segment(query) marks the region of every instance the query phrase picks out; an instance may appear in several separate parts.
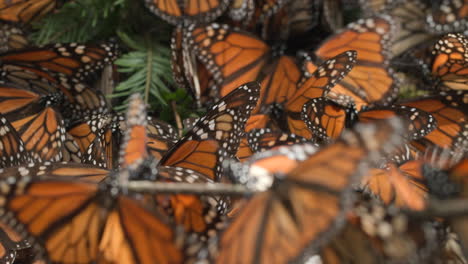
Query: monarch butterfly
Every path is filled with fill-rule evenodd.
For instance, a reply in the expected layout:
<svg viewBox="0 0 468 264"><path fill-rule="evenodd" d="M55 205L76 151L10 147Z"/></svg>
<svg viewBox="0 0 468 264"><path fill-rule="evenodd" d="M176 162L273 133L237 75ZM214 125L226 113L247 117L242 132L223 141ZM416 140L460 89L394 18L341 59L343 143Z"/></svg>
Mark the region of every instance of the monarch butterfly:
<svg viewBox="0 0 468 264"><path fill-rule="evenodd" d="M17 22L27 24L40 18L54 9L56 5L57 0L14 0L12 1L2 1L0 4L0 19L12 22Z"/></svg>
<svg viewBox="0 0 468 264"><path fill-rule="evenodd" d="M108 107L105 99L101 93L90 88L88 83L95 79L97 71L101 70L105 64L110 63L118 56L117 47L114 43L95 45L85 45L74 43L68 44L56 44L16 51L9 52L0 56L0 75L10 82L19 84L29 89L53 91L56 92L60 91L65 94L67 104L64 108L63 114L68 117L74 117L71 119L79 119L85 116L93 114L98 114L107 111Z"/></svg>
<svg viewBox="0 0 468 264"><path fill-rule="evenodd" d="M468 90L468 39L462 34L448 34L441 39L435 44L433 52L434 56L432 67L432 73L435 78L438 78L440 83L438 85L439 89L448 90L446 89L463 90Z"/></svg>
<svg viewBox="0 0 468 264"><path fill-rule="evenodd" d="M319 253L323 264L346 263L370 263L405 262L409 260L423 263L432 260L434 251L437 250L438 244L433 241L437 241L437 237L430 223L415 219L409 219L401 212L395 208L385 206L377 202L360 194L360 198L355 206L353 211L348 215L348 223L341 233L328 245Z"/></svg>
<svg viewBox="0 0 468 264"><path fill-rule="evenodd" d="M61 99L60 94L54 93L46 94L33 90L27 90L17 85L5 84L0 84L0 111L11 124L18 133L24 143L25 149L32 154L34 159L41 160L60 160L65 134L64 122L61 116L54 106L58 105Z"/></svg>
<svg viewBox="0 0 468 264"><path fill-rule="evenodd" d="M423 210L426 206L426 199L428 195L428 189L426 180L423 174L423 166L425 162L422 158L414 159L407 158L399 164L390 161L384 168L374 168L369 171L368 175L363 178L361 185L364 190L373 194L380 198L385 204L390 204L415 210Z"/></svg>
<svg viewBox="0 0 468 264"><path fill-rule="evenodd" d="M217 103L211 107L207 114L196 123L194 128L190 131L181 139L164 155L159 164L164 166L181 167L195 171L205 175L212 180L218 181L222 174L222 167L220 165L224 158L235 155L237 151L240 139L243 135L245 123L249 117L252 110L257 102L260 86L256 83L252 82L241 86L224 97Z"/></svg>
<svg viewBox="0 0 468 264"><path fill-rule="evenodd" d="M124 117L120 115L110 114L102 114L88 117L87 120L73 123L67 131L74 139L77 143L82 154L82 163L89 163L111 169L117 166L118 148L120 141L120 127L124 121Z"/></svg>
<svg viewBox="0 0 468 264"><path fill-rule="evenodd" d="M147 125L148 121L146 116L145 105L141 99L133 98L133 100L127 112L125 133L120 155L120 168L127 168L130 172L129 176L136 180L146 179L154 181L182 182L191 183L213 183L213 180L207 176L190 169L179 167L162 166L154 167L155 161L147 150L148 142ZM157 205L163 208L169 217L170 215L176 223L184 226L186 232L197 232L203 234L207 233L221 220L216 218L221 216L226 210L227 206L224 200L220 198L212 196L203 196L199 197L191 195L180 194L162 195L158 194L154 196ZM224 102L216 107L226 106ZM208 122L210 122L217 119L209 119ZM146 169L150 171L141 171Z"/></svg>
<svg viewBox="0 0 468 264"><path fill-rule="evenodd" d="M229 26L225 24L218 24L214 23L203 27L196 27L192 25L188 30L187 35L187 44L194 52L197 57L210 73L214 83L213 91L206 92L217 98L223 97L236 88L244 83L257 80L261 83L260 98L254 113L261 113L263 107L273 103L280 103L286 100L296 89L296 83L300 77L300 71L292 57L282 56L277 58L273 57L271 49L264 41L249 33ZM200 91L206 91L206 88L200 87Z"/></svg>
<svg viewBox="0 0 468 264"><path fill-rule="evenodd" d="M176 223L184 227L184 230L189 233L194 232L206 238L212 236L213 231L219 229L218 225L224 221L223 217L228 209L230 202L226 197L210 196L205 195L201 196L197 196L185 194L174 194L170 195L156 195L155 199L158 205L162 207L169 216L171 216ZM158 181L196 183L213 183L214 181L202 174L192 170L178 167L158 166Z"/></svg>
<svg viewBox="0 0 468 264"><path fill-rule="evenodd" d="M151 0L145 0L146 7L153 13L173 25L181 25L185 23L189 24L196 23L207 23L213 21L223 13L227 8L229 6L230 0L193 0L173 1Z"/></svg>
<svg viewBox="0 0 468 264"><path fill-rule="evenodd" d="M25 48L29 43L25 36L24 32L18 27L5 23L0 23L0 52L2 53L7 52L11 50L15 50Z"/></svg>
<svg viewBox="0 0 468 264"><path fill-rule="evenodd" d="M356 127L356 131L347 131L340 140L321 149L316 154L309 157L301 157L305 160L301 162L293 161L301 158L278 155L273 150L268 156L265 152L258 154L264 156L266 160L259 159L258 164L263 161L264 169L260 170L255 166L256 162L251 166L250 175L245 178L258 179L257 189L264 191L253 196L235 217L233 221L222 235L220 243L220 251L217 259L217 263L268 263L275 262L284 263L296 259L309 250L314 250L321 246L333 236L343 223L343 218L351 206L353 199L351 184L358 180L363 171L362 166L368 161L369 155L379 156L382 151L386 152L402 142L402 138L398 136L402 131L401 123L397 120L392 120L388 122L382 122L377 125L360 125ZM275 162L268 161L269 158L275 158ZM313 222L318 224L309 225Z"/></svg>
<svg viewBox="0 0 468 264"><path fill-rule="evenodd" d="M248 137L248 135L252 130L259 129L273 129L278 132L281 128L276 124L275 120L271 118L269 114L252 114L246 123L245 130L246 135L241 138L238 150L236 156L240 161L244 161L250 157L255 152L251 148Z"/></svg>
<svg viewBox="0 0 468 264"><path fill-rule="evenodd" d="M0 168L3 168L15 166L27 163L32 161L32 155L26 149L23 142L13 126L8 121L4 116L0 114Z"/></svg>
<svg viewBox="0 0 468 264"><path fill-rule="evenodd" d="M426 16L429 9L427 5L420 1L409 1L403 2L395 1L399 3L392 7L390 7L389 13L392 17L399 25L399 30L397 30L392 44L391 45L391 52L395 57L406 53L414 49L419 51L419 46L431 42L435 37L426 30Z"/></svg>
<svg viewBox="0 0 468 264"><path fill-rule="evenodd" d="M291 134L285 133L279 130L275 130L268 128L262 129L255 129L250 131L247 136L248 144L254 153L258 152L262 152L271 149L279 147L285 145L289 145L301 143L306 142L305 138Z"/></svg>
<svg viewBox="0 0 468 264"><path fill-rule="evenodd" d="M125 194L120 184L128 179L134 168L133 162L139 163L139 159L126 158L128 154L133 153L133 141L129 140L121 152L124 170L112 172L89 165L52 164L51 166L62 167L51 172L44 165L36 166L36 172L29 167L16 168L20 175L8 174L8 180L0 181L2 217L8 225L31 243L38 259L54 262L65 263L123 262L128 263L177 263L182 262L182 255L174 242L174 233L162 216L151 212L130 194ZM135 104L139 105L143 101L133 98L130 109L135 109ZM133 124L130 120L128 135L133 136ZM146 243L146 247L134 246L142 242ZM129 113L131 121L136 117ZM57 173L66 175L57 178ZM71 237L69 232L78 235ZM88 178L89 174L93 175L92 179ZM96 171L99 176L94 178ZM86 176L87 180L79 179ZM74 166L79 168L70 169Z"/></svg>
<svg viewBox="0 0 468 264"><path fill-rule="evenodd" d="M404 120L408 127L409 134L406 138L413 140L421 138L425 136L435 129L437 125L435 118L431 115L423 111L416 108L399 105L385 106L374 106L364 107L358 112L352 100L347 107L340 106L332 101L323 97L321 98L315 98L305 104L301 113L304 121L313 134L325 140L334 139L340 135L344 128L352 127L357 122L372 122L376 120L392 118L397 116Z"/></svg>
<svg viewBox="0 0 468 264"><path fill-rule="evenodd" d="M467 23L468 21L468 0L442 0L440 1L432 1L432 12L429 13L427 17L427 26L429 30L437 34L453 32L462 32L468 29Z"/></svg>
<svg viewBox="0 0 468 264"><path fill-rule="evenodd" d="M170 125L160 120L149 117L148 122L147 128L148 140L147 147L151 155L157 160L161 160L168 150L172 148L172 146L176 144L179 138L176 130ZM187 129L190 130L196 124L194 123L192 127Z"/></svg>
<svg viewBox="0 0 468 264"><path fill-rule="evenodd" d="M291 1L287 0L259 0L255 1L249 0L234 0L230 6L228 14L230 18L235 22L230 24L238 25L242 28L248 29L249 31L255 29L256 25L266 22L267 19L278 12L278 11Z"/></svg>
<svg viewBox="0 0 468 264"><path fill-rule="evenodd" d="M334 86L337 83L349 73L353 67L356 57L356 51L347 51L323 62L319 67L317 67L311 72L306 71L305 77L299 82L297 91L286 101L284 106L287 118L287 124L291 133L298 135L307 139L311 139L312 135L310 131L306 126L304 122L301 118L301 113L303 105L311 99L320 97L326 95Z"/></svg>
<svg viewBox="0 0 468 264"><path fill-rule="evenodd" d="M412 145L421 152L425 152L427 147L436 147L453 149L464 144L468 141L466 131L468 130L467 115L467 93L463 91L443 91L436 95L412 99L410 100L403 101L399 104L420 109L432 115L436 119L437 123L436 129L421 139L411 142Z"/></svg>
<svg viewBox="0 0 468 264"><path fill-rule="evenodd" d="M361 19L356 22L350 24L342 31L337 33L326 40L320 46L314 53L321 60L329 59L347 50L353 50L357 51L357 57L356 64L353 69L342 82L331 89L330 93L340 94L344 94L352 97L356 103L358 110L363 106L371 103L388 104L392 102L396 97L399 89L398 82L392 70L389 66L390 52L389 52L395 31L396 27L393 20L388 16L382 15L365 19ZM308 63L311 73L316 67L313 63Z"/></svg>

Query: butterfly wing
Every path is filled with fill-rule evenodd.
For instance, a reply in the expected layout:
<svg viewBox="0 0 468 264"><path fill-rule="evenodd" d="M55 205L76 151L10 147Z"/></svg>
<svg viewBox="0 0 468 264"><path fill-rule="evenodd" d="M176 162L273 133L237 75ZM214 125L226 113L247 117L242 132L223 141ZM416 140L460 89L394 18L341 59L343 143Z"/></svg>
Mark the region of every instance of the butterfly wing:
<svg viewBox="0 0 468 264"><path fill-rule="evenodd" d="M185 0L181 1L175 0L145 0L145 4L150 11L173 25L179 25L184 23L182 22L194 23L198 24L211 22L221 15L226 10L230 3L230 0Z"/></svg>
<svg viewBox="0 0 468 264"><path fill-rule="evenodd" d="M194 128L190 131L164 156L160 162L161 165L187 168L208 176L211 180L217 180L221 177L222 167L220 165L225 157L232 157L236 154L240 140L244 132L244 127L247 120L258 99L259 87L258 83L248 83L239 87L223 98L210 109L206 115L198 121Z"/></svg>
<svg viewBox="0 0 468 264"><path fill-rule="evenodd" d="M304 78L299 82L298 89L294 94L285 104L285 108L287 116L287 122L290 132L305 138L308 139L312 138L312 135L301 118L301 112L304 104L314 98L321 97L327 94L332 89L335 84L345 77L347 73L351 71L355 62L356 52L352 51L346 51L326 61L313 71L311 75L306 74Z"/></svg>
<svg viewBox="0 0 468 264"><path fill-rule="evenodd" d="M361 104L367 104L372 102L377 103L387 104L391 102L396 98L398 91L398 87L397 80L389 66L390 53L389 51L391 42L396 28L393 21L387 16L377 16L372 18L362 19L354 23L349 24L345 30L334 35L325 41L314 53L321 59L328 59L348 50L355 50L357 54L356 64L353 69L343 81L338 86L330 91L338 94L347 94L354 97L359 111Z"/></svg>
<svg viewBox="0 0 468 264"><path fill-rule="evenodd" d="M218 263L233 263L237 261L244 263L267 263L278 262L282 263L296 259L306 250L314 250L331 238L341 225L345 213L352 203L351 195L352 189L351 185L363 172L363 166L371 155L378 155L391 149L402 142L401 136L394 136L401 133L402 125L395 120L390 122L380 123L378 130L374 125L366 126L358 126L358 132L346 132L340 140L324 148L320 151L301 162L287 172L286 176L274 179L271 188L254 196L245 206L223 234L220 243L221 250L217 259ZM270 166L266 171L274 171ZM311 227L310 222L316 223ZM284 161L281 166L285 167ZM387 130L383 132L380 128Z"/></svg>
<svg viewBox="0 0 468 264"><path fill-rule="evenodd" d="M453 32L462 32L467 30L468 28L467 24L468 20L468 1L466 0L457 1L453 0L443 0L439 2L432 2L432 12L429 13L427 17L427 26L429 30L437 34Z"/></svg>
<svg viewBox="0 0 468 264"><path fill-rule="evenodd" d="M0 168L5 168L25 164L32 161L32 155L26 149L23 142L17 132L3 115L0 114L0 141L1 145L0 152Z"/></svg>
<svg viewBox="0 0 468 264"><path fill-rule="evenodd" d="M437 146L443 148L454 148L457 146L461 146L467 142L466 132L468 128L467 117L467 110L466 99L468 95L466 92L460 91L449 91L445 92L442 92L438 95L406 101L400 104L420 109L432 115L437 122L437 127L430 133L420 140L414 141L411 144L423 153L428 146Z"/></svg>
<svg viewBox="0 0 468 264"><path fill-rule="evenodd" d="M468 39L462 34L448 34L441 39L435 44L433 52L435 56L432 65L432 74L434 77L439 79L439 89L448 90L446 89L461 90L468 90Z"/></svg>
<svg viewBox="0 0 468 264"><path fill-rule="evenodd" d="M25 24L29 23L38 19L51 11L55 8L56 4L56 0L40 0L36 1L30 0L16 0L12 1L3 1L0 5L0 19L13 22L17 22Z"/></svg>
<svg viewBox="0 0 468 264"><path fill-rule="evenodd" d="M215 86L214 90L215 98L219 98L225 96L236 88L248 82L255 81L262 68L266 63L268 58L270 49L268 45L255 36L247 32L232 28L227 25L214 23L203 27L197 27L193 26L189 28L189 47L193 49L199 60L203 63L214 78Z"/></svg>

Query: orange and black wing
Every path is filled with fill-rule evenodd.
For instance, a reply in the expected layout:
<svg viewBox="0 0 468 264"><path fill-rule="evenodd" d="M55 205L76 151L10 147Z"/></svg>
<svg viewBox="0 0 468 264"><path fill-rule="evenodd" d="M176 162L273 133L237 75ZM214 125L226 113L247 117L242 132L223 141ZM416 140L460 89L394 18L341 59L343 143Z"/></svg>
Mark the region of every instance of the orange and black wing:
<svg viewBox="0 0 468 264"><path fill-rule="evenodd" d="M362 188L378 197L386 204L393 204L398 207L402 207L414 210L423 210L426 206L426 200L428 193L428 187L423 171L424 160L420 159L410 159L399 164L393 163L389 163L385 168L381 169L375 168L371 169L361 182Z"/></svg>
<svg viewBox="0 0 468 264"><path fill-rule="evenodd" d="M156 160L160 160L173 145L175 145L178 139L177 131L170 125L160 120L149 118L148 123L146 128L146 132L148 137L147 146L149 152Z"/></svg>
<svg viewBox="0 0 468 264"><path fill-rule="evenodd" d="M467 111L468 107L467 102L468 94L463 91L449 91L445 92L442 92L438 95L409 100L400 104L420 109L432 115L437 122L436 128L430 133L423 138L412 142L411 144L423 153L427 147L435 146L443 148L449 148L453 149L458 146L463 146L468 141L466 132L468 129Z"/></svg>
<svg viewBox="0 0 468 264"><path fill-rule="evenodd" d="M1 195L4 199L0 205L2 209L9 213L4 215L9 227L17 232L30 243L37 259L43 259L60 263L91 263L96 259L99 240L99 233L101 232L104 219L99 216L99 208L97 204L92 202L98 187L96 183L90 182L76 182L57 180L41 180L37 177L21 177L16 178L15 183L2 181L0 184L4 187ZM70 231L78 236L72 237Z"/></svg>
<svg viewBox="0 0 468 264"><path fill-rule="evenodd" d="M458 90L468 90L468 38L461 34L448 34L441 39L435 44L433 52L434 56L432 66L432 76L438 80L438 88L445 90L449 89Z"/></svg>
<svg viewBox="0 0 468 264"><path fill-rule="evenodd" d="M0 168L4 168L26 164L32 161L32 157L31 153L27 151L22 140L20 136L13 127L4 116L0 114Z"/></svg>
<svg viewBox="0 0 468 264"><path fill-rule="evenodd" d="M189 48L193 50L198 58L212 75L215 86L210 93L213 93L215 98L220 98L226 95L241 85L256 80L261 70L266 64L269 58L270 47L260 39L250 33L233 28L225 24L218 24L214 23L209 25L199 27L191 26L188 31L188 42ZM206 89L201 86L201 90Z"/></svg>
<svg viewBox="0 0 468 264"><path fill-rule="evenodd" d="M12 1L2 1L0 4L0 19L8 21L26 24L30 22L38 19L46 14L50 12L55 8L56 4L56 0L14 0Z"/></svg>
<svg viewBox="0 0 468 264"><path fill-rule="evenodd" d="M117 56L117 47L115 43L110 43L95 45L89 45L74 43L67 44L56 44L9 52L0 56L3 66L10 65L14 65L22 68L26 70L30 67L37 70L42 70L44 75L51 75L55 78L61 80L65 77L67 84L71 85L75 82L86 82L93 78L94 72L102 69L107 63L111 63ZM76 90L81 87L75 87ZM71 80L73 78L76 80Z"/></svg>
<svg viewBox="0 0 468 264"><path fill-rule="evenodd" d="M144 207L137 201L126 196L120 196L115 200L116 204L113 210L108 214L103 232L99 244L99 254L96 262L101 263L117 263L140 264L162 263L166 264L179 263L183 262L182 254L175 242L175 233L170 225L165 220L162 216L152 213Z"/></svg>
<svg viewBox="0 0 468 264"><path fill-rule="evenodd" d="M347 107L340 106L331 101L324 98L317 98L312 100L304 106L302 116L308 127L313 133L325 140L336 139L345 128L350 128L358 122L367 123L397 117L402 119L407 127L408 132L407 139L412 140L420 139L428 134L436 128L437 123L435 119L432 115L413 107L399 105L385 106L377 106L363 107L359 113L353 103Z"/></svg>
<svg viewBox="0 0 468 264"><path fill-rule="evenodd" d="M187 168L208 176L211 180L219 180L222 174L222 168L221 163L227 157L234 157L238 149L240 140L244 133L245 124L257 102L260 86L256 83L247 83L234 90L211 107L207 114L197 122L194 128L190 131L171 148L160 161L160 165Z"/></svg>
<svg viewBox="0 0 468 264"><path fill-rule="evenodd" d="M341 94L352 96L359 110L362 106L370 103L389 104L396 98L399 87L395 76L392 70L389 66L391 42L396 29L396 27L390 17L386 16L378 16L370 18L362 19L354 23L349 24L346 29L334 35L325 41L314 53L323 60L331 58L347 50L354 50L358 53L356 63L352 71L336 86L331 91L332 93Z"/></svg>
<svg viewBox="0 0 468 264"><path fill-rule="evenodd" d="M145 4L150 11L161 18L174 25L181 25L185 22L199 24L211 22L221 15L228 7L231 1L229 0L152 0L145 0Z"/></svg>
<svg viewBox="0 0 468 264"><path fill-rule="evenodd" d="M203 235L208 236L210 232L217 229L216 225L221 222L229 206L229 199L223 197L202 195L200 196L185 194L178 194L164 195L162 194L155 197L157 204L162 207L169 216L171 216L174 222L183 227L186 232L195 232ZM188 183L213 183L213 181L204 175L188 169L177 167L160 166L158 169L158 181Z"/></svg>
<svg viewBox="0 0 468 264"><path fill-rule="evenodd" d="M31 244L36 260L42 260L55 263L95 263L99 262L112 263L120 262L131 263L152 263L156 260L160 263L181 263L181 254L173 242L174 234L171 228L157 215L151 213L145 209L136 201L126 196L114 196L109 193L111 188L106 182L99 184L94 181L82 181L75 179L62 179L50 177L20 177L13 181L11 176L8 181L0 181L2 202L0 206L5 213L3 218L10 228L15 230Z"/></svg>
<svg viewBox="0 0 468 264"><path fill-rule="evenodd" d="M16 85L4 84L0 86L0 112L12 125L18 133L24 143L25 149L32 154L34 159L41 160L60 160L65 134L64 122L59 112L53 106L58 104L61 99L60 95L55 93L48 96L44 96L36 91L23 89Z"/></svg>
<svg viewBox="0 0 468 264"><path fill-rule="evenodd" d="M46 94L59 91L65 94L66 100L63 110L64 114L72 119L78 119L84 116L108 112L108 108L106 100L102 93L91 88L90 86L94 80L98 77L97 74L106 64L110 64L118 55L117 47L114 43L95 45L86 45L74 43L68 44L58 44L9 52L0 56L2 63L0 72L8 81Z"/></svg>
<svg viewBox="0 0 468 264"><path fill-rule="evenodd" d="M297 89L297 83L301 76L301 72L294 59L289 56L282 56L274 60L274 62L264 67L261 72L259 80L261 87L259 100L254 113L264 113L267 108L273 104L279 104L283 103L293 96Z"/></svg>
<svg viewBox="0 0 468 264"><path fill-rule="evenodd" d="M270 149L274 149L283 146L290 145L307 142L303 137L297 136L293 134L286 133L276 129L265 128L263 129L256 129L252 130L247 134L248 144L250 148L254 153L258 152L262 152Z"/></svg>
<svg viewBox="0 0 468 264"><path fill-rule="evenodd" d="M303 79L299 82L297 91L285 103L285 109L287 116L287 122L290 132L305 138L310 139L312 138L312 134L301 119L301 112L305 103L312 99L324 96L341 80L352 70L356 57L356 52L352 51L347 51L325 61L325 62L318 67L314 68L313 71L306 71Z"/></svg>
<svg viewBox="0 0 468 264"><path fill-rule="evenodd" d="M345 129L351 126L350 122L354 122L357 117L358 113L354 105L350 105L350 107L343 107L323 97L315 98L304 104L301 114L303 120L312 134L326 141L338 138Z"/></svg>
<svg viewBox="0 0 468 264"><path fill-rule="evenodd" d="M303 253L315 250L331 239L336 232L342 225L346 213L352 204L352 185L364 173L363 166L374 155L378 156L389 151L402 142L401 133L402 126L398 121L393 120L389 122L383 122L378 125L357 126L357 132L346 132L340 140L333 144L329 145L290 169L283 176L270 179L270 188L257 194L246 204L223 234L220 243L220 252L217 259L217 263L270 263L274 262L283 263L301 258ZM265 176L265 171L253 170ZM275 162L274 167L282 166ZM267 172L272 170L266 167Z"/></svg>
<svg viewBox="0 0 468 264"><path fill-rule="evenodd" d="M468 30L468 0L443 0L441 1L431 1L432 5L432 12L429 13L427 17L427 25L429 30L437 34L453 32L462 32Z"/></svg>
<svg viewBox="0 0 468 264"><path fill-rule="evenodd" d="M67 133L73 137L77 144L81 153L81 162L83 163L96 165L111 169L118 165L118 147L120 140L120 122L123 122L124 117L120 115L108 114L100 114L87 117L87 120L72 124Z"/></svg>

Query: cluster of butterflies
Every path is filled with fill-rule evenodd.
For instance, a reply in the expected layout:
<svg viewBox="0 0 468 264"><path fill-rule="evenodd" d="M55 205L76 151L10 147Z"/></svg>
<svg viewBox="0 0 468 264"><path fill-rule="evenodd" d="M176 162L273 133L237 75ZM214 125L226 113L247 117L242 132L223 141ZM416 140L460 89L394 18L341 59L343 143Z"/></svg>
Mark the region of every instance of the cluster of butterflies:
<svg viewBox="0 0 468 264"><path fill-rule="evenodd" d="M344 26L341 10L353 7L352 3L335 0L167 0L143 0L148 11L175 26L171 45L174 77L177 84L191 92L198 106L209 109L203 117L185 122L187 132L182 136L169 124L148 115L146 105L140 96L132 94L126 114L115 113L101 91L93 87L102 70L119 56L119 46L114 42L95 44L56 44L32 47L21 29L56 7L56 0L13 0L0 2L0 20L5 21L0 31L0 263L209 263L465 263L468 252L467 213L463 206L468 196L468 0L443 0L436 2L392 0L360 1L361 18ZM429 95L401 99L400 88L410 81Z"/></svg>

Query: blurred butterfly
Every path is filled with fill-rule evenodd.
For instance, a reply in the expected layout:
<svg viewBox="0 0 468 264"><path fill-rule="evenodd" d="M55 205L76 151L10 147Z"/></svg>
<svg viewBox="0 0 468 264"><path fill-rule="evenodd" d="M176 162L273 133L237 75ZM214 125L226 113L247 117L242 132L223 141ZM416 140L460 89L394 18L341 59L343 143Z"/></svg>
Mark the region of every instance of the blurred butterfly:
<svg viewBox="0 0 468 264"><path fill-rule="evenodd" d="M0 23L0 52L2 53L7 52L11 50L15 50L24 48L30 44L26 37L22 29L13 25L6 23Z"/></svg>
<svg viewBox="0 0 468 264"><path fill-rule="evenodd" d="M293 154L290 158L277 152L281 149L260 153L265 159L253 160L245 176L248 180L259 179L255 185L260 192L253 196L235 217L222 236L220 242L220 251L217 259L217 263L265 263L278 262L283 263L300 258L302 254L315 250L326 243L341 228L343 220L353 201L352 189L351 185L359 179L363 172L363 166L371 155L375 155L372 159L378 158L382 152L390 151L402 141L401 135L402 127L399 121L394 119L389 122L382 122L377 125L358 125L355 131L346 131L338 141L323 148L309 157L298 158ZM263 164L263 169L257 168L256 163ZM242 170L236 173L246 173ZM293 161L302 159L305 161Z"/></svg>
<svg viewBox="0 0 468 264"><path fill-rule="evenodd" d="M416 158L409 153L397 162L393 160L389 162L382 168L371 168L368 173L361 182L361 187L365 191L371 193L376 196L386 204L391 204L401 208L406 208L414 210L423 210L426 206L426 201L428 194L428 189L426 180L423 174L423 167L426 161L422 158Z"/></svg>
<svg viewBox="0 0 468 264"><path fill-rule="evenodd" d="M433 259L433 255L438 248L439 244L437 243L438 237L435 232L431 223L422 221L418 219L409 219L400 211L396 208L383 205L361 194L360 197L352 212L348 215L348 222L341 233L328 245L319 253L323 264L346 263L383 263L392 262L394 263L411 261L423 263Z"/></svg>
<svg viewBox="0 0 468 264"><path fill-rule="evenodd" d="M46 14L52 11L56 6L58 0L5 0L0 2L0 19L7 21L13 22L17 22L25 24L36 21L42 17Z"/></svg>
<svg viewBox="0 0 468 264"><path fill-rule="evenodd" d="M302 142L303 143L307 141L302 137L287 133L281 131L268 128L263 129L255 129L250 131L247 136L248 142L250 147L254 153L258 152L262 152L267 150L276 148L281 146L297 144Z"/></svg>
<svg viewBox="0 0 468 264"><path fill-rule="evenodd" d="M358 110L363 106L371 103L380 104L389 104L396 98L399 88L398 81L394 75L393 71L389 66L389 61L391 58L390 49L396 27L393 20L387 16L382 15L358 20L357 22L351 23L343 30L335 34L323 42L314 54L321 60L329 59L348 50L355 50L357 53L356 63L352 71L337 85L329 93L342 94L353 97ZM317 67L311 61L306 67L309 72L313 72Z"/></svg>
<svg viewBox="0 0 468 264"><path fill-rule="evenodd" d="M432 12L429 13L427 17L427 25L429 30L438 34L454 32L462 32L468 30L468 0L440 0L438 1L430 1L432 8Z"/></svg>
<svg viewBox="0 0 468 264"><path fill-rule="evenodd" d="M289 0L259 0L255 1L251 0L234 0L230 6L228 14L234 23L229 23L250 31L254 31L259 24L266 23L268 18L277 13L282 8L287 4L294 2Z"/></svg>
<svg viewBox="0 0 468 264"><path fill-rule="evenodd" d="M85 45L74 43L67 44L56 44L5 53L0 56L0 75L6 80L13 83L18 84L28 89L43 90L50 92L62 92L67 100L65 100L66 105L63 109L62 113L67 117L74 119L79 119L89 115L104 113L108 111L108 107L105 98L101 93L90 88L90 84L96 79L98 73L105 65L110 63L115 59L118 54L116 45L112 43L96 45Z"/></svg>
<svg viewBox="0 0 468 264"><path fill-rule="evenodd" d="M93 166L80 164L74 165L69 164L57 165L62 167L49 172L45 166L39 166L35 172L29 167L21 167L17 169L20 175L9 175L8 180L1 180L1 197L2 219L21 236L31 243L37 260L65 263L123 262L128 263L180 263L182 259L181 253L174 242L174 234L164 217L145 208L135 197L120 185L130 178L142 176L133 174L142 171L144 157L135 155L134 144L138 142L138 125L142 118L146 120L145 115L141 116L138 110L127 115L129 129L125 136L126 141L122 150L121 165L124 169L112 172ZM130 109L144 109L144 102L136 96L131 96ZM89 173L93 174L97 171L106 172L97 177L89 178ZM145 241L145 248L135 245ZM57 172L65 176L57 177ZM24 177L30 173L32 177ZM77 236L70 236L71 232Z"/></svg>
<svg viewBox="0 0 468 264"><path fill-rule="evenodd" d="M168 22L174 25L181 25L185 23L189 24L196 23L207 23L213 21L225 11L231 2L230 0L189 0L177 1L149 0L145 0L146 7L153 13Z"/></svg>
<svg viewBox="0 0 468 264"><path fill-rule="evenodd" d="M467 114L467 110L468 94L463 91L442 91L440 94L431 96L416 98L401 102L400 104L410 107L414 107L424 111L432 115L437 120L437 125L435 129L423 138L412 142L410 143L421 152L425 152L427 147L436 147L453 149L464 144L468 141L467 136L468 127Z"/></svg>
<svg viewBox="0 0 468 264"><path fill-rule="evenodd" d="M468 90L468 39L462 34L448 34L442 38L435 44L433 52L432 52L434 56L432 66L432 74L438 81L438 88L444 90L452 89L455 90Z"/></svg>
<svg viewBox="0 0 468 264"><path fill-rule="evenodd" d="M336 139L345 128L350 128L358 122L362 122L366 123L389 118L398 117L402 119L408 127L409 135L405 137L412 140L424 137L436 128L437 122L433 116L417 108L400 105L382 106L363 106L359 112L351 99L347 106L341 106L326 98L321 98L315 98L305 104L301 113L304 121L313 134L325 140Z"/></svg>

